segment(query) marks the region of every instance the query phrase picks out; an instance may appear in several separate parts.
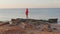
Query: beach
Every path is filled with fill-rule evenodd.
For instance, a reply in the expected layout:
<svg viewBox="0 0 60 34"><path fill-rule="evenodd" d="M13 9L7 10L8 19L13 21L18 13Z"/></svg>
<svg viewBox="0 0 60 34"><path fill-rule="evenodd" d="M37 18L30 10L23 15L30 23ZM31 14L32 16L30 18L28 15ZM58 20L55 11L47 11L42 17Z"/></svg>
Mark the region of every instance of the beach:
<svg viewBox="0 0 60 34"><path fill-rule="evenodd" d="M43 31L39 30L41 29L36 29L29 26L31 25L27 25L28 27L26 29L21 26L21 22L19 25L13 25L13 26L9 24L4 25L0 25L0 34L60 34L60 24L51 24L51 27L54 28L54 27L58 29L56 30L52 30L52 32L46 31L47 30ZM26 23L25 22L25 24L26 24ZM23 25L23 24L22 23L22 25ZM41 28L42 28L42 27L41 26Z"/></svg>

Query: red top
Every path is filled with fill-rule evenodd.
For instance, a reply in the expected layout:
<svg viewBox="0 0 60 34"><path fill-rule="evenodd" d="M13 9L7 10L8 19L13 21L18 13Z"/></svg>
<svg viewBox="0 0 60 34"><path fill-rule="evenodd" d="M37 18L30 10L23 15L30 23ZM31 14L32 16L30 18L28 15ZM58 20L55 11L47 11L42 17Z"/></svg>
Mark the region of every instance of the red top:
<svg viewBox="0 0 60 34"><path fill-rule="evenodd" d="M26 8L26 18L28 18L28 8Z"/></svg>
<svg viewBox="0 0 60 34"><path fill-rule="evenodd" d="M28 8L26 8L26 15L28 15Z"/></svg>

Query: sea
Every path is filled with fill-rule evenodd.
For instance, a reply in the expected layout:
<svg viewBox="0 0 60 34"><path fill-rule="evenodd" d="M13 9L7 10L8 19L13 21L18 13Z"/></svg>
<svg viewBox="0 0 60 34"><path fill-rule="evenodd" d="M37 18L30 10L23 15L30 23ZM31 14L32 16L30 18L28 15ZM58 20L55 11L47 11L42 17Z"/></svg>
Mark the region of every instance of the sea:
<svg viewBox="0 0 60 34"><path fill-rule="evenodd" d="M58 21L60 21L60 8L28 8L29 13L28 11L29 16L28 14L29 18L30 19L40 19L47 20L51 18L58 18ZM26 8L9 8L11 9L7 8L9 9L0 9L0 20L2 21L6 20L10 20L14 18L26 18L25 11L26 13Z"/></svg>

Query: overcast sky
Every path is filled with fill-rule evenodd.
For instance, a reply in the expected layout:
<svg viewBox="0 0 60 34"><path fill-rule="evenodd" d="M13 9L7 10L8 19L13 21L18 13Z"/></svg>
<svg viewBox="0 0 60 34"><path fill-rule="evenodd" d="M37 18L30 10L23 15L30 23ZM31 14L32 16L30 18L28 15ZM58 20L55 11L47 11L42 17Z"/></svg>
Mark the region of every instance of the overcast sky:
<svg viewBox="0 0 60 34"><path fill-rule="evenodd" d="M0 8L28 8L26 7L31 8L60 8L60 0L0 0Z"/></svg>

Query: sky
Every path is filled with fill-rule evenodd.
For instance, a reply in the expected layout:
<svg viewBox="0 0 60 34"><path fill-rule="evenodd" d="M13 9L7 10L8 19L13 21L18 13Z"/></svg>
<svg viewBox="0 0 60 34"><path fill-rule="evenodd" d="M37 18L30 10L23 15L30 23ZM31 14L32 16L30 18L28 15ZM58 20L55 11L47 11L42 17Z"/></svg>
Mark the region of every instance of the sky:
<svg viewBox="0 0 60 34"><path fill-rule="evenodd" d="M60 8L60 0L0 0L0 8Z"/></svg>

